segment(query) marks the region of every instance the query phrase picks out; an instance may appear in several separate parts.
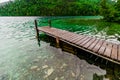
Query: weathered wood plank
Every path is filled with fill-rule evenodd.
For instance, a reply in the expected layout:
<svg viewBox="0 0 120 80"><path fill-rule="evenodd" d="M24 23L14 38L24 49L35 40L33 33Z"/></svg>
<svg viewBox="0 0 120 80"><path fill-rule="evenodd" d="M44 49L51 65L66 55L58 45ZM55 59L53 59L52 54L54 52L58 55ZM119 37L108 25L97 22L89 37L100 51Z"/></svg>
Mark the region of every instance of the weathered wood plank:
<svg viewBox="0 0 120 80"><path fill-rule="evenodd" d="M112 52L112 47L113 45L109 43L106 47L106 49L104 53L105 56L110 57Z"/></svg>
<svg viewBox="0 0 120 80"><path fill-rule="evenodd" d="M92 51L97 52L98 52L98 51L102 45L104 41L103 40L99 40L99 41L92 50Z"/></svg>
<svg viewBox="0 0 120 80"><path fill-rule="evenodd" d="M55 32L58 37L60 37L68 33L67 32L67 31L62 30L64 31L58 31L58 30Z"/></svg>
<svg viewBox="0 0 120 80"><path fill-rule="evenodd" d="M83 36L73 41L72 42L76 44L78 42L84 38L87 37L83 35Z"/></svg>
<svg viewBox="0 0 120 80"><path fill-rule="evenodd" d="M69 32L70 33L64 34L66 35L61 36L61 38L66 39L70 38L70 37L75 35L73 34Z"/></svg>
<svg viewBox="0 0 120 80"><path fill-rule="evenodd" d="M118 59L120 62L120 43L118 46Z"/></svg>
<svg viewBox="0 0 120 80"><path fill-rule="evenodd" d="M56 30L49 27L45 27L41 28L38 28L38 29L48 33L53 35L57 36L56 32L58 32Z"/></svg>
<svg viewBox="0 0 120 80"><path fill-rule="evenodd" d="M71 39L76 38L76 35L72 35L68 38L66 38L70 43L71 41Z"/></svg>
<svg viewBox="0 0 120 80"><path fill-rule="evenodd" d="M46 27L40 27L39 30L40 30L53 35L59 37L69 35L67 34L71 32L69 32L64 30L59 30L54 28Z"/></svg>
<svg viewBox="0 0 120 80"><path fill-rule="evenodd" d="M66 32L66 34L60 36L63 38L68 35L71 34Z"/></svg>
<svg viewBox="0 0 120 80"><path fill-rule="evenodd" d="M114 61L117 62L119 61L120 63L120 45L115 44L108 42L107 41L95 38L85 35L81 35L77 34L67 31L54 28L46 27L40 27L42 28L38 28L38 30L44 32L53 37L56 37L63 41L68 42L68 44L70 44L79 48L85 50L94 54L102 57L103 58L107 59L114 62Z"/></svg>
<svg viewBox="0 0 120 80"><path fill-rule="evenodd" d="M117 60L118 56L118 46L114 44L112 49L111 58Z"/></svg>
<svg viewBox="0 0 120 80"><path fill-rule="evenodd" d="M74 35L69 38L69 41L71 41L71 39L75 39L77 37L75 33Z"/></svg>
<svg viewBox="0 0 120 80"><path fill-rule="evenodd" d="M85 37L76 43L78 45L82 44L81 43L89 38L87 35L86 37Z"/></svg>
<svg viewBox="0 0 120 80"><path fill-rule="evenodd" d="M96 44L97 44L99 40L97 39L87 48L90 50L92 50Z"/></svg>
<svg viewBox="0 0 120 80"><path fill-rule="evenodd" d="M88 37L87 40L83 41L80 45L82 46L89 42L92 38L90 37Z"/></svg>
<svg viewBox="0 0 120 80"><path fill-rule="evenodd" d="M91 39L93 40L91 40L87 43L84 45L82 46L86 48L87 48L97 39L93 38Z"/></svg>
<svg viewBox="0 0 120 80"><path fill-rule="evenodd" d="M73 34L69 34L71 35L66 35L64 39L65 39L69 41L69 39L73 38L74 37L76 36Z"/></svg>
<svg viewBox="0 0 120 80"><path fill-rule="evenodd" d="M84 36L82 35L76 35L76 38L73 38L69 40L72 42Z"/></svg>
<svg viewBox="0 0 120 80"><path fill-rule="evenodd" d="M105 50L107 45L107 42L104 42L102 46L100 48L98 52L100 54L104 55Z"/></svg>

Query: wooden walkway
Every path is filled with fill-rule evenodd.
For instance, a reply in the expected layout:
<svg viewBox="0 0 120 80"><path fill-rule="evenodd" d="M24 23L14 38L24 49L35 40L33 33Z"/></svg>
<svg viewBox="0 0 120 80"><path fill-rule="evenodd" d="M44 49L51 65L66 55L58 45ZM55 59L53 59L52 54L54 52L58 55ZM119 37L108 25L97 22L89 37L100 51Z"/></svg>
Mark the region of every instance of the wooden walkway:
<svg viewBox="0 0 120 80"><path fill-rule="evenodd" d="M105 41L107 40L97 39L97 38L85 35L75 34L75 33L63 30L54 28L51 28L47 26L45 27L39 27L38 30L39 31L46 33L48 35L53 37L57 39L56 41L59 42L58 40L64 41L65 42L71 45L86 51L98 56L113 62L119 64L120 64L120 43L119 45L112 43Z"/></svg>

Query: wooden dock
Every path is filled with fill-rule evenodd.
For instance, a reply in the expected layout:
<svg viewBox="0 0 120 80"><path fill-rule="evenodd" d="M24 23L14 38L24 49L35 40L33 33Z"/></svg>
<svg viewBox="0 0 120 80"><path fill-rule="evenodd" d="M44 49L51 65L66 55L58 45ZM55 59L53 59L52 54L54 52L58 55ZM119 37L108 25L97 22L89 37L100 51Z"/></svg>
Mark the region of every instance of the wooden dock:
<svg viewBox="0 0 120 80"><path fill-rule="evenodd" d="M73 46L86 51L90 53L105 59L115 63L120 64L120 44L115 44L102 39L98 39L94 37L86 35L75 34L75 33L59 29L47 26L43 26L45 27L41 27L35 28L39 31L37 32L38 34L39 32L40 31L45 33L50 36L55 38L56 40L56 42L58 45L60 40Z"/></svg>

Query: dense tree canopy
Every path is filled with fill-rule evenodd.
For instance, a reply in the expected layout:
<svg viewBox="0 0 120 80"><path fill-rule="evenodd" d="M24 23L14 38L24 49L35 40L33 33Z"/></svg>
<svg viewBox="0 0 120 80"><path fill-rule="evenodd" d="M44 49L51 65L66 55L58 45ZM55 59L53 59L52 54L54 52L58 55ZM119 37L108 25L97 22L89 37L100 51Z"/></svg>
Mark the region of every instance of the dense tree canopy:
<svg viewBox="0 0 120 80"><path fill-rule="evenodd" d="M1 15L5 16L3 15L11 16L15 15L16 16L65 16L72 15L70 16L79 15L98 15L99 13L99 0L98 1L94 0L15 0L15 2L12 2L6 5L7 6L2 6L0 9L0 15Z"/></svg>
<svg viewBox="0 0 120 80"><path fill-rule="evenodd" d="M117 2L113 1L105 0L101 0L100 6L101 4L100 9L100 13L103 17L104 15L104 20L112 22L110 21L115 22L116 22L120 21L120 0L117 0Z"/></svg>
<svg viewBox="0 0 120 80"><path fill-rule="evenodd" d="M13 2L11 2L6 5L2 6L0 6L0 15L3 16L83 16L88 15L86 16L93 15L102 15L106 21L120 21L120 0L117 0L117 2L109 0L16 0Z"/></svg>

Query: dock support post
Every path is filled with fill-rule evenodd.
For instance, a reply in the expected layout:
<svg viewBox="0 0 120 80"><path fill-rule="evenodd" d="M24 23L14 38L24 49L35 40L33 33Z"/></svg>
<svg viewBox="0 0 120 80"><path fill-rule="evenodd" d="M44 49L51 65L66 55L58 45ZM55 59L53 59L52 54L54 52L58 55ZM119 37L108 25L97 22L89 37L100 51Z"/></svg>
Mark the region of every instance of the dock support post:
<svg viewBox="0 0 120 80"><path fill-rule="evenodd" d="M51 29L51 20L48 20L49 26Z"/></svg>
<svg viewBox="0 0 120 80"><path fill-rule="evenodd" d="M101 59L101 64L103 61L103 59Z"/></svg>
<svg viewBox="0 0 120 80"><path fill-rule="evenodd" d="M95 61L97 61L99 57L96 57Z"/></svg>
<svg viewBox="0 0 120 80"><path fill-rule="evenodd" d="M108 61L106 61L106 66L108 63Z"/></svg>
<svg viewBox="0 0 120 80"><path fill-rule="evenodd" d="M39 47L40 45L39 33L37 25L37 20L35 20L35 24L36 36L38 43Z"/></svg>
<svg viewBox="0 0 120 80"><path fill-rule="evenodd" d="M56 42L58 48L59 46L59 39L60 38L56 37Z"/></svg>

